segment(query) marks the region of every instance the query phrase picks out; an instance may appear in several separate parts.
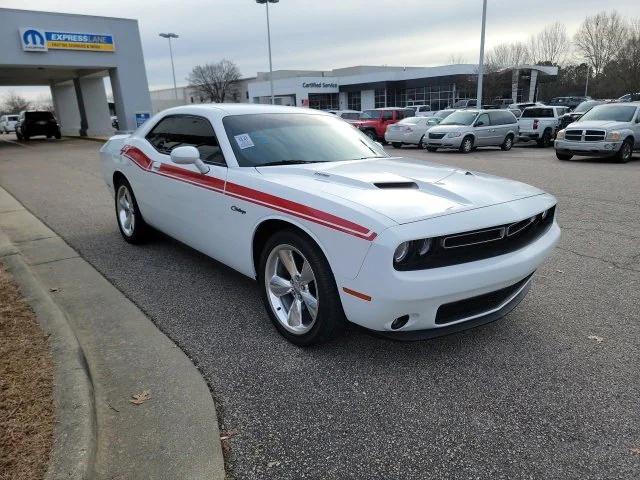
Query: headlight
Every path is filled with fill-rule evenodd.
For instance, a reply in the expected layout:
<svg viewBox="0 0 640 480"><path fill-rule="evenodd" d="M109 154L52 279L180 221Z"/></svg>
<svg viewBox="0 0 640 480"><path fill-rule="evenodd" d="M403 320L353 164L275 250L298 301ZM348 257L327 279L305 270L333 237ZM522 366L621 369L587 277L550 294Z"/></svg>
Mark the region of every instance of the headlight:
<svg viewBox="0 0 640 480"><path fill-rule="evenodd" d="M607 140L612 141L619 141L621 137L621 135L619 131L612 131L607 133Z"/></svg>
<svg viewBox="0 0 640 480"><path fill-rule="evenodd" d="M431 238L414 240L401 243L396 249L393 256L394 264L399 265L418 258L426 256L431 250L433 242Z"/></svg>
<svg viewBox="0 0 640 480"><path fill-rule="evenodd" d="M461 132L450 132L446 135L448 138L459 137L461 136Z"/></svg>
<svg viewBox="0 0 640 480"><path fill-rule="evenodd" d="M566 131L567 130L563 129L559 131L558 131L556 135L556 139L559 140L563 140L565 139L565 135Z"/></svg>

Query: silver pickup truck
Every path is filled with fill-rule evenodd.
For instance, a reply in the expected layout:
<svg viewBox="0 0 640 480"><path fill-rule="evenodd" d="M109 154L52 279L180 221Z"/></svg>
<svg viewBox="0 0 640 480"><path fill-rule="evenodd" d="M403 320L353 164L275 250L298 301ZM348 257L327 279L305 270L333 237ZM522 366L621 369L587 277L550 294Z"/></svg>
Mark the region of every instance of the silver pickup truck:
<svg viewBox="0 0 640 480"><path fill-rule="evenodd" d="M605 104L594 107L576 122L569 124L565 129L558 131L554 145L557 158L561 160L569 160L575 155L581 156L614 157L618 162L627 163L632 157L633 151L640 149L640 102L632 103L617 103Z"/></svg>

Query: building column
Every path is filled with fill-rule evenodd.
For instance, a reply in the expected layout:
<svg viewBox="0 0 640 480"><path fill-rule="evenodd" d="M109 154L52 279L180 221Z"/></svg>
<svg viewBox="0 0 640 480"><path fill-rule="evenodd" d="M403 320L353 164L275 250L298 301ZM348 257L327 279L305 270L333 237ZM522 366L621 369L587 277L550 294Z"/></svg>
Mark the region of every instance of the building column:
<svg viewBox="0 0 640 480"><path fill-rule="evenodd" d="M518 98L518 83L519 79L520 71L519 69L514 69L512 72L512 97L513 103L518 103L519 99Z"/></svg>
<svg viewBox="0 0 640 480"><path fill-rule="evenodd" d="M54 103L56 116L59 123L62 135L71 136L77 136L81 128L81 121L74 84L71 80L58 84L54 84L50 86L52 97Z"/></svg>
<svg viewBox="0 0 640 480"><path fill-rule="evenodd" d="M371 109L375 108L375 90L362 90L361 93L361 108L364 112L364 110Z"/></svg>
<svg viewBox="0 0 640 480"><path fill-rule="evenodd" d="M537 82L538 71L533 69L531 70L530 79L529 96L528 100L529 102L533 102L535 101L535 97Z"/></svg>
<svg viewBox="0 0 640 480"><path fill-rule="evenodd" d="M139 65L131 65L128 69L122 71L116 68L109 69L109 73L113 94L116 113L118 119L120 130L135 130L137 127L135 117L137 113L152 113L150 96L148 88L146 73L144 69L144 64Z"/></svg>
<svg viewBox="0 0 640 480"><path fill-rule="evenodd" d="M80 79L76 77L73 79L73 83L80 120L79 136L83 137L87 137L88 124L85 107L82 89L80 82Z"/></svg>
<svg viewBox="0 0 640 480"><path fill-rule="evenodd" d="M111 122L107 98L104 83L103 77L81 77L79 80L80 91L82 96L82 103L84 110L84 114L86 121L86 135L91 136L112 136L114 131ZM82 108L80 111L82 117Z"/></svg>
<svg viewBox="0 0 640 480"><path fill-rule="evenodd" d="M339 109L342 110L347 110L348 108L348 100L347 93L345 92L340 92L339 95Z"/></svg>

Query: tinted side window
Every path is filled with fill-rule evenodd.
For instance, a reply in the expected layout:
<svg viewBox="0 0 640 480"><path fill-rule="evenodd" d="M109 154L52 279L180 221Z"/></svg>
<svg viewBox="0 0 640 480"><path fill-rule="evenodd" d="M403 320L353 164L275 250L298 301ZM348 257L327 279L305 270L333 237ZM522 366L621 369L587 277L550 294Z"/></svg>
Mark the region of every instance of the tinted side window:
<svg viewBox="0 0 640 480"><path fill-rule="evenodd" d="M485 114L482 114L477 118L475 123L477 124L477 123L481 122L484 124L481 126L487 126L491 124L490 121L489 116L487 113L483 113Z"/></svg>
<svg viewBox="0 0 640 480"><path fill-rule="evenodd" d="M502 112L494 111L496 112L490 112L489 114L491 125L501 125L505 123L504 120L504 116L503 118Z"/></svg>
<svg viewBox="0 0 640 480"><path fill-rule="evenodd" d="M389 110L385 110L383 111L382 112L382 120L392 120L393 118L393 111ZM398 117L401 118L403 117Z"/></svg>
<svg viewBox="0 0 640 480"><path fill-rule="evenodd" d="M147 134L146 139L161 153L169 155L174 148L180 146L193 146L197 148L203 161L213 163L225 163L223 156L213 129L209 121L201 117L185 115L169 116L163 119Z"/></svg>

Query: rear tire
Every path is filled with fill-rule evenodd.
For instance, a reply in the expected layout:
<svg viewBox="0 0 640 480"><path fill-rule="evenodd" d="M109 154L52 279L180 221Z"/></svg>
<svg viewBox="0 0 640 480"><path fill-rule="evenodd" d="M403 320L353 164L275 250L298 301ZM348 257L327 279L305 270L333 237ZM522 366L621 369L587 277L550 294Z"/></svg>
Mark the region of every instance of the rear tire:
<svg viewBox="0 0 640 480"><path fill-rule="evenodd" d="M370 130L366 130L365 132L364 130L364 134L374 141L377 141L377 137L374 131Z"/></svg>
<svg viewBox="0 0 640 480"><path fill-rule="evenodd" d="M571 160L573 157L573 155L560 153L556 151L556 156L559 160L566 161Z"/></svg>
<svg viewBox="0 0 640 480"><path fill-rule="evenodd" d="M631 160L633 153L633 142L627 138L623 143L620 149L615 156L615 160L619 163L626 163Z"/></svg>
<svg viewBox="0 0 640 480"><path fill-rule="evenodd" d="M437 147L433 147L427 146L426 149L428 152L437 152L438 148Z"/></svg>
<svg viewBox="0 0 640 480"><path fill-rule="evenodd" d="M402 147L402 143L400 142L392 142L391 145L394 146L392 147L397 149Z"/></svg>
<svg viewBox="0 0 640 480"><path fill-rule="evenodd" d="M460 146L459 151L466 154L470 153L473 149L473 138L470 136L466 136L462 141Z"/></svg>
<svg viewBox="0 0 640 480"><path fill-rule="evenodd" d="M329 264L319 247L310 239L294 230L284 230L276 233L268 239L261 254L258 269L258 280L264 305L272 322L280 334L293 343L300 346L308 346L328 341L336 336L344 324L344 314L337 287ZM289 258L287 252L291 255L295 272L292 276L282 257ZM304 268L305 262L309 268ZM277 277L278 282L272 281Z"/></svg>
<svg viewBox="0 0 640 480"><path fill-rule="evenodd" d="M509 134L501 145L500 148L504 151L510 151L513 146L513 144L514 140L513 135Z"/></svg>
<svg viewBox="0 0 640 480"><path fill-rule="evenodd" d="M548 130L545 130L541 139L537 140L537 145L542 148L545 148L550 146L551 142L551 131L547 129Z"/></svg>
<svg viewBox="0 0 640 480"><path fill-rule="evenodd" d="M125 241L132 244L140 244L146 241L149 236L150 228L144 220L141 214L134 194L129 182L125 179L121 178L114 184L115 192L115 204L116 218L120 232Z"/></svg>
<svg viewBox="0 0 640 480"><path fill-rule="evenodd" d="M61 139L61 132L59 131L57 132L56 132L54 136L55 136L56 139Z"/></svg>

